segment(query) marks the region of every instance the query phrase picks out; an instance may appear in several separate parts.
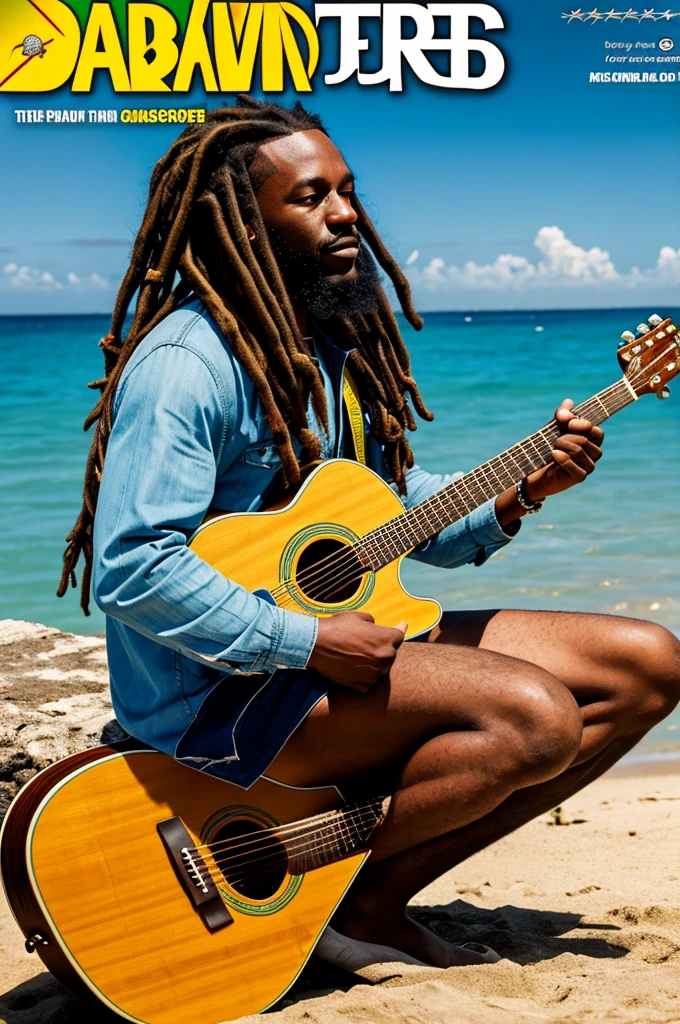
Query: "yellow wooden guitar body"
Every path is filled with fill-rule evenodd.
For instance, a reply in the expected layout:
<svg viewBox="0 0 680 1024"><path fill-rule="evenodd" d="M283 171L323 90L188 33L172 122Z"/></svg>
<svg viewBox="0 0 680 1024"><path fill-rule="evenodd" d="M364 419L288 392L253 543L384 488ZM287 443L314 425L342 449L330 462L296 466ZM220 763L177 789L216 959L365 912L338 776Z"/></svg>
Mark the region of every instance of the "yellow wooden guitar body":
<svg viewBox="0 0 680 1024"><path fill-rule="evenodd" d="M315 599L313 586L306 589L297 583L308 566L333 547L349 546L371 531L402 514L404 510L399 498L376 473L357 462L337 459L321 463L305 482L291 503L284 508L267 512L227 514L204 524L192 538L190 546L200 557L224 575L252 592L267 591L280 607L321 617L352 610L369 612L379 625L394 626L401 621L408 621L407 638L419 635L434 627L442 616L441 606L434 600L417 598L407 592L400 579L399 567L404 555L377 571L367 573L343 600L328 602Z"/></svg>
<svg viewBox="0 0 680 1024"><path fill-rule="evenodd" d="M294 790L261 779L247 791L198 772L152 750L119 754L107 748L66 759L35 778L21 793L8 815L3 842L6 892L25 935L36 931L49 942L37 950L53 972L78 992L82 984L124 1019L152 1024L217 1024L263 1010L285 993L302 969L326 923L367 855L363 852L294 877L284 869L278 889L266 899L252 899L223 879L218 886L234 920L230 925L212 934L190 905L156 831L157 822L179 815L196 845L210 840L225 821L287 824L342 805L336 789ZM11 862L12 848L17 859L25 854L28 873L26 888L19 894L21 871ZM29 911L35 896L41 910Z"/></svg>

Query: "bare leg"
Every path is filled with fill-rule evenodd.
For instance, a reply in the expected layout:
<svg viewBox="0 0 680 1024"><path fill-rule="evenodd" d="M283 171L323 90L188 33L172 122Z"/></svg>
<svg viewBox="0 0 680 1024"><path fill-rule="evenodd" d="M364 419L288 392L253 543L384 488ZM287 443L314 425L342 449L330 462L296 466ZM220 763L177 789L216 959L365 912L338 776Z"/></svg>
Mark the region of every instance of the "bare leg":
<svg viewBox="0 0 680 1024"><path fill-rule="evenodd" d="M392 793L387 820L374 837L374 859L393 858L398 875L397 855L466 825L493 810L516 790L556 776L572 762L578 751L582 725L579 707L566 688L541 668L490 651L408 643L401 648L390 675L365 695L334 686L327 700L322 701L291 738L266 774L294 786L338 782L346 793ZM383 927L381 936L365 929L361 923L341 929L353 936L396 946L423 960L440 965L481 962L480 955L450 946L405 917L405 902L396 910L390 891L382 886L378 864L378 882L370 888L385 911L376 917Z"/></svg>
<svg viewBox="0 0 680 1024"><path fill-rule="evenodd" d="M373 855L341 909L338 927L354 937L391 944L439 966L471 961L408 919L403 912L410 897L450 867L568 797L609 767L674 706L680 692L680 644L663 629L644 623L610 617L545 613L489 612L448 616L431 636L432 646L410 645L401 651L388 685L367 698L345 691L335 694L295 736L272 768L275 777L305 785L312 764L315 781L354 779L363 771L362 788L371 788L394 772L389 790L394 794L388 818L376 838ZM436 734L418 744L424 704L437 712ZM574 697L579 702L583 735L577 752L574 745ZM446 660L428 657L433 648L449 654ZM537 717L536 694L542 689L545 700ZM408 732L415 747L408 758ZM348 770L348 751L355 762Z"/></svg>

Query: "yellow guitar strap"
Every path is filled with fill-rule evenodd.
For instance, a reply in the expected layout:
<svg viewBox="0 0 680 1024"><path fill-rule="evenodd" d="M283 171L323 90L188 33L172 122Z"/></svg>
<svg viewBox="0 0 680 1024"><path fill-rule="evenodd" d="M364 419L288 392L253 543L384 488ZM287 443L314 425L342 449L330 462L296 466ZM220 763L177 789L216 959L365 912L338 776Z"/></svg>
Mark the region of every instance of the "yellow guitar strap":
<svg viewBox="0 0 680 1024"><path fill-rule="evenodd" d="M366 465L366 447L363 415L358 390L356 384L347 368L345 368L343 386L345 407L347 411L349 424L352 434L356 458L361 464Z"/></svg>

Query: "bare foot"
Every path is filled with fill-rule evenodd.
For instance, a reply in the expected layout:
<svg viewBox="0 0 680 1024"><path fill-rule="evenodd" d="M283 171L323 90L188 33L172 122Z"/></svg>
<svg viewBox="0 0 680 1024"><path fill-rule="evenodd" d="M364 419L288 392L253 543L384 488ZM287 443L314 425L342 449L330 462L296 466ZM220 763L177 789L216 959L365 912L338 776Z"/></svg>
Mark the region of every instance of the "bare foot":
<svg viewBox="0 0 680 1024"><path fill-rule="evenodd" d="M489 962L482 953L446 942L428 929L405 915L395 918L386 916L384 912L365 913L355 906L348 906L346 900L333 919L332 926L343 935L359 940L396 948L423 962L439 968L481 964Z"/></svg>

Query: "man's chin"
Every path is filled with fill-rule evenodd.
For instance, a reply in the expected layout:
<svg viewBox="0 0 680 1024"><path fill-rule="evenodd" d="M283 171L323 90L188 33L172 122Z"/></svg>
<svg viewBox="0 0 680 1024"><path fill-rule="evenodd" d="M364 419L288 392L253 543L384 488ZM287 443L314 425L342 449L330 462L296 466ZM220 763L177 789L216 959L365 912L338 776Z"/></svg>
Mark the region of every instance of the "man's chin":
<svg viewBox="0 0 680 1024"><path fill-rule="evenodd" d="M286 242L275 230L270 228L270 240L290 298L295 302L303 302L311 315L321 320L327 320L339 316L349 316L374 312L378 306L378 294L380 286L379 274L372 256L365 246L360 246L357 255L350 258L333 253L325 252L315 257L305 254L293 253Z"/></svg>
<svg viewBox="0 0 680 1024"><path fill-rule="evenodd" d="M332 286L345 282L349 284L357 280L359 276L356 258L350 260L335 258L324 260L324 279Z"/></svg>

